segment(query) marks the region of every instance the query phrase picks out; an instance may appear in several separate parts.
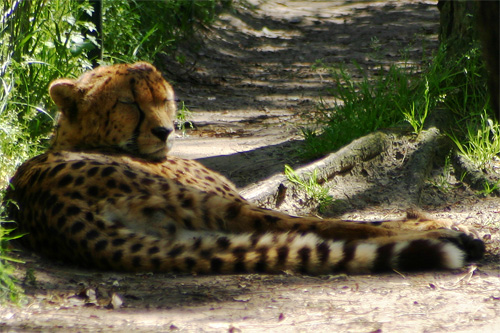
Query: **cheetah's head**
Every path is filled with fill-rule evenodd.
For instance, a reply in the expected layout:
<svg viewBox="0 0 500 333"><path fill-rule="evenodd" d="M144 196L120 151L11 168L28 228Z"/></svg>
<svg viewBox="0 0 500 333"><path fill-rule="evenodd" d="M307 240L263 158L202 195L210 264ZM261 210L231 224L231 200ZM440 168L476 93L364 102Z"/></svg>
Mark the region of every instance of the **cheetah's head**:
<svg viewBox="0 0 500 333"><path fill-rule="evenodd" d="M172 146L173 123L176 112L173 89L153 66L142 61L131 65L125 64L100 67L84 74L78 80L66 79L59 79L50 84L49 94L61 111L52 148L53 150L72 149L83 151L88 150L118 150L128 154L154 160L163 160Z"/></svg>

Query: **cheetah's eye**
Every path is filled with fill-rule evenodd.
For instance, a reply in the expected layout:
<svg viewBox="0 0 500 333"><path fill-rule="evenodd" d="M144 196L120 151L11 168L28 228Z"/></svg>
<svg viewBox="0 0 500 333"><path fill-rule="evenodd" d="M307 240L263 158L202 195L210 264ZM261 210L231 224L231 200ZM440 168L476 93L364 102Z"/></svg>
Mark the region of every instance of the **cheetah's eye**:
<svg viewBox="0 0 500 333"><path fill-rule="evenodd" d="M124 98L119 98L118 101L119 103L128 104L134 104L136 103L134 99L133 98L123 97Z"/></svg>

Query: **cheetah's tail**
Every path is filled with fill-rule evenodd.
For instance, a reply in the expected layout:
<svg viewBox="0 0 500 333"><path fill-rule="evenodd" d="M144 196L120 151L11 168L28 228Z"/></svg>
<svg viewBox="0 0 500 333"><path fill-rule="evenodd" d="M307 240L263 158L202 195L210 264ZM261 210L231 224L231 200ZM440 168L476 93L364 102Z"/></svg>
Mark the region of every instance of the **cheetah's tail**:
<svg viewBox="0 0 500 333"><path fill-rule="evenodd" d="M389 271L393 269L405 271L441 269L458 269L468 260L481 258L484 252L484 244L464 234L458 239L433 239L423 238L408 240L395 240L385 239L382 243L376 239L354 242L324 240L313 234L283 233L270 233L262 235L241 234L233 235L210 233L192 232L174 241L154 241L149 248L145 247L139 250L133 247L119 249L121 255L117 262L111 257L112 265L122 269L133 271L174 271L198 273L229 273L260 272L275 273L288 270L311 274L323 274L335 272L362 273Z"/></svg>

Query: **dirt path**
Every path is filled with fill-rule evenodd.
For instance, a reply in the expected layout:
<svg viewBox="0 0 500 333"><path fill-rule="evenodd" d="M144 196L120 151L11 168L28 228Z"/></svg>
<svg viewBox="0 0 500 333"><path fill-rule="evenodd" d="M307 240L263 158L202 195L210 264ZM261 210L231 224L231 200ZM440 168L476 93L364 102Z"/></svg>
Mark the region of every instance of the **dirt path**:
<svg viewBox="0 0 500 333"><path fill-rule="evenodd" d="M433 132L429 130L427 137L417 142L402 134L389 134L385 151L329 178L335 203L327 213L348 218L369 219L400 216L408 203L416 204L439 217L458 220L477 229L488 245L489 256L475 266L456 272L354 276L341 275L314 277L285 274L281 275L177 276L170 274L121 274L78 269L48 262L33 255L21 254L27 264L18 266L17 274L28 294L23 307L4 305L0 308L0 331L137 331L282 332L326 331L377 332L413 331L449 332L496 331L500 325L499 203L499 199L484 199L474 192L459 185L452 172L442 167L444 162L421 166L421 161L433 161L434 150L421 148L432 145ZM242 188L282 170L285 162L297 167L302 163L292 153L302 146L296 123L303 121L300 114L313 112L325 86L326 77L310 68L317 59L333 62L354 60L369 69L401 60L400 51L405 48L410 61L422 60L422 42L429 51L436 47L439 15L434 1L252 1L257 7L252 11L239 8L223 17L207 34L204 45L197 53L183 51L184 67L176 66L171 59L165 59L165 69L175 84L179 96L194 113L193 119L196 129L179 138L174 153L185 157L200 158L203 163L226 174ZM300 197L280 209L293 212L311 206L307 198ZM419 167L432 169L430 182L420 178Z"/></svg>
<svg viewBox="0 0 500 333"><path fill-rule="evenodd" d="M180 66L168 58L164 69L175 83L178 96L194 112L193 121L197 129L185 138L179 137L173 153L186 158L199 158L209 167L220 171L229 177L239 186L244 186L283 170L283 162L293 165L302 163L293 157L300 146L301 135L298 127L305 122L300 118L314 112L321 97L328 102L329 98L325 91L329 78L322 72L311 68L318 60L335 64L356 62L368 70L403 61L403 52L410 62L421 63L423 47L429 53L437 47L437 33L439 14L432 2L406 1L343 2L339 1L248 1L259 6L254 10L241 8L230 14L225 15L204 39L202 49L196 53L185 51L179 52L190 70L173 70Z"/></svg>

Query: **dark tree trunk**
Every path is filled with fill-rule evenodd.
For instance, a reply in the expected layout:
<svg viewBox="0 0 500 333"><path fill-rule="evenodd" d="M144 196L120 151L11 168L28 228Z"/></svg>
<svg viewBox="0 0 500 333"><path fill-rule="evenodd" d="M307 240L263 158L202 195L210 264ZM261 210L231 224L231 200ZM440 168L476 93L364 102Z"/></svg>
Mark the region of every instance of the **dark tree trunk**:
<svg viewBox="0 0 500 333"><path fill-rule="evenodd" d="M474 18L477 11L477 1L461 0L449 0L445 1L441 0L438 3L438 7L440 11L440 25L439 38L440 42L446 44L450 53L455 54L463 50L467 50L470 44L476 37L476 32Z"/></svg>
<svg viewBox="0 0 500 333"><path fill-rule="evenodd" d="M492 107L500 120L499 95L500 97L499 75L499 0L489 0L491 1L479 0L474 1L466 0L441 0L437 2L440 13L440 29L439 36L440 42L447 45L447 51L450 57L456 57L463 54L466 50L470 49L470 44L475 40L479 38L482 44L482 51L489 73L488 84L491 96Z"/></svg>
<svg viewBox="0 0 500 333"><path fill-rule="evenodd" d="M490 91L492 106L496 113L499 120L500 120L500 92L499 79L500 73L499 58L499 17L500 5L498 0L494 0L492 1L478 1L478 12L477 16L478 22L478 30L482 45L483 56L486 62L489 74L488 83Z"/></svg>
<svg viewBox="0 0 500 333"><path fill-rule="evenodd" d="M87 30L82 32L85 37L92 36L97 42L98 46L90 49L87 54L89 60L91 61L94 68L98 66L98 60L102 59L103 46L102 39L102 0L89 0L89 4L93 7L92 15L88 15L85 11L82 15L82 20L86 21L91 22L95 25L96 29L92 31Z"/></svg>

